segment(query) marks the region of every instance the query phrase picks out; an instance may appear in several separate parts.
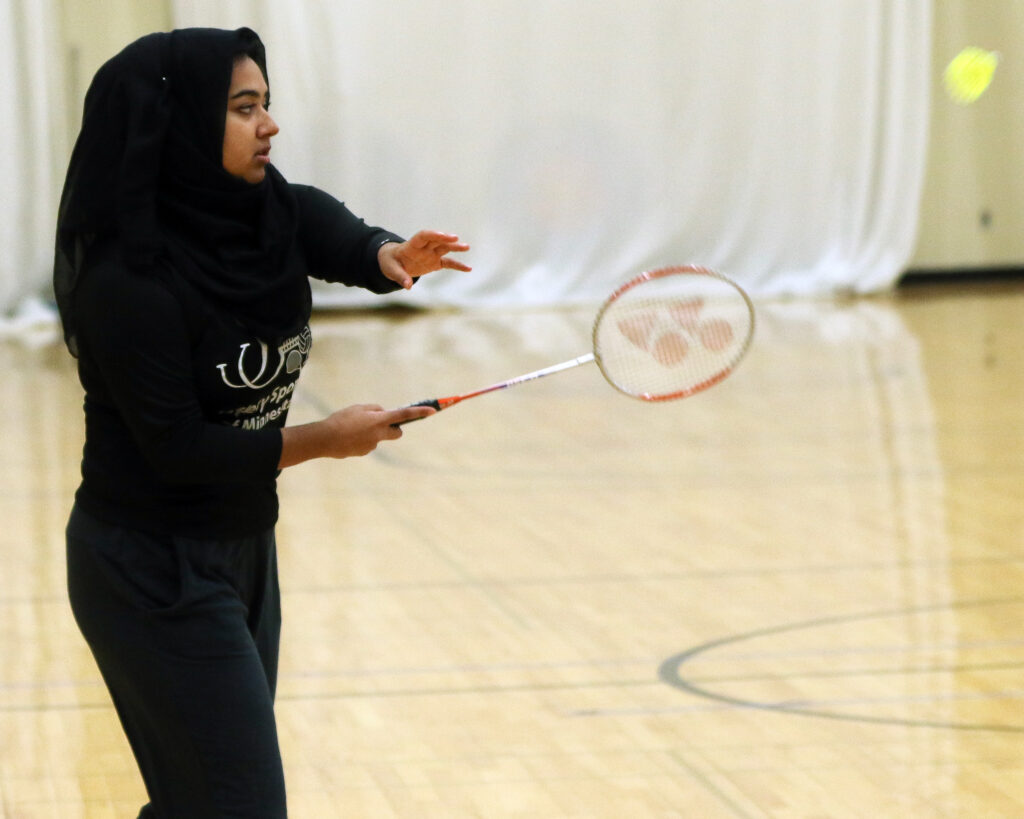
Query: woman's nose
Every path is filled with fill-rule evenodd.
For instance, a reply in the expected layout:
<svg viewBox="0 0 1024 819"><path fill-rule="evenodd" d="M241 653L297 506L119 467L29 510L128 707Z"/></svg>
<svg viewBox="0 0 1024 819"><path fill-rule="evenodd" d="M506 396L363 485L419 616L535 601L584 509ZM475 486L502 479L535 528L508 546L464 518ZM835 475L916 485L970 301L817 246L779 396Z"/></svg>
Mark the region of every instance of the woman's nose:
<svg viewBox="0 0 1024 819"><path fill-rule="evenodd" d="M270 137L274 136L280 131L279 127L273 118L267 113L261 125L260 132L260 136Z"/></svg>

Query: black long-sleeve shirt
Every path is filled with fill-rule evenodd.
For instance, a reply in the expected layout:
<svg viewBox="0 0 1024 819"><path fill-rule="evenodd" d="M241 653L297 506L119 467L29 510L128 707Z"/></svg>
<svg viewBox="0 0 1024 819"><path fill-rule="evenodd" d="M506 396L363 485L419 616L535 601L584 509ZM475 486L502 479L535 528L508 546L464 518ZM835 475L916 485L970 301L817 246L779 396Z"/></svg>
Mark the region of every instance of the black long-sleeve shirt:
<svg viewBox="0 0 1024 819"><path fill-rule="evenodd" d="M85 390L86 441L76 502L95 517L134 529L197 538L237 537L265 530L275 523L279 512L276 485L284 425L295 386L312 344L306 315L302 332L273 346L256 337L183 282L171 287L158 276L146 276L125 269L113 248L100 249L83 278L76 295L79 346L79 376ZM399 287L380 273L376 252L384 241L402 241L397 235L365 224L334 198L313 187L292 185L299 202L300 223L297 246L311 277L383 293Z"/></svg>

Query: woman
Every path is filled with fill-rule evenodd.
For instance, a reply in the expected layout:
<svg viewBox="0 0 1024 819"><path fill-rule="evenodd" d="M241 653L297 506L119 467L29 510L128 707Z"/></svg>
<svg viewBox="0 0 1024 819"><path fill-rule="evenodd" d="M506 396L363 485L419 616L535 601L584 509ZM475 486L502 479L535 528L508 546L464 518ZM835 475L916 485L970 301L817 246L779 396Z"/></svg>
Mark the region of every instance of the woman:
<svg viewBox="0 0 1024 819"><path fill-rule="evenodd" d="M284 783L273 712L281 618L273 531L277 516L276 476L279 470L315 457L363 456L383 441L401 437L400 424L432 413L422 406L388 411L374 405L349 406L316 423L284 427L291 395L310 350L310 276L387 293L439 268L470 269L446 254L469 249L453 235L424 230L408 240L366 224L321 190L287 183L270 162L271 139L279 130L270 113L264 47L254 32L192 29L143 37L100 68L86 96L82 129L70 163L58 220L55 284L66 340L77 360L85 395L86 440L80 482L67 530L69 593L74 614L102 673L151 798L140 817L286 816Z"/></svg>

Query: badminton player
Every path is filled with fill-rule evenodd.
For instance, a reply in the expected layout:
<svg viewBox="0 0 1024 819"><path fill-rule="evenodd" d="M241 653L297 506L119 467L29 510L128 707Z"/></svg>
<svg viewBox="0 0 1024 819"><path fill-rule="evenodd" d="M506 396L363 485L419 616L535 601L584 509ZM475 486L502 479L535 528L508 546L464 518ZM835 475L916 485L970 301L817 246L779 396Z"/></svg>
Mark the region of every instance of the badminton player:
<svg viewBox="0 0 1024 819"><path fill-rule="evenodd" d="M79 363L86 431L81 480L67 527L68 584L73 613L102 673L150 797L140 818L286 817L285 788L273 710L281 620L274 531L278 513L277 471L315 457L361 456L401 434L400 423L432 413L425 406L386 410L374 405L348 406L315 423L286 428L289 402L311 348L309 276L383 293L411 285L417 277L443 268L470 270L450 253L468 250L454 235L425 230L408 239L366 224L321 190L288 183L269 160L278 126L271 117L264 46L252 30L189 29L143 37L101 67L86 96L82 129L70 162L57 225L55 285L66 341Z"/></svg>

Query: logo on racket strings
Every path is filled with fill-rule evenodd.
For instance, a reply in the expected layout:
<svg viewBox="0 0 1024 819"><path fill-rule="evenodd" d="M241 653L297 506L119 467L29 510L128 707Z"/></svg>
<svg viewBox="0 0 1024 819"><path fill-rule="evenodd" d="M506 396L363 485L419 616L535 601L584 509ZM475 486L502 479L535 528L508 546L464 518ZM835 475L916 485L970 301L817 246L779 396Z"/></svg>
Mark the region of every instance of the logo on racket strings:
<svg viewBox="0 0 1024 819"><path fill-rule="evenodd" d="M692 350L720 353L726 350L733 341L734 333L731 323L724 319L705 316L705 301L699 297L667 303L658 307L639 310L628 316L618 319L617 326L622 335L635 347L650 354L663 367L680 366Z"/></svg>

